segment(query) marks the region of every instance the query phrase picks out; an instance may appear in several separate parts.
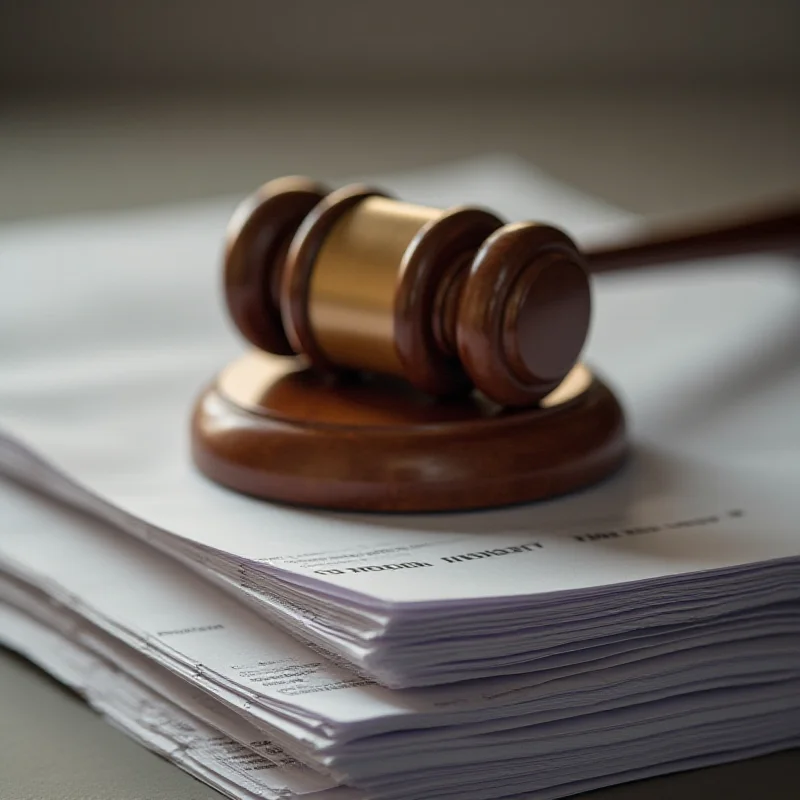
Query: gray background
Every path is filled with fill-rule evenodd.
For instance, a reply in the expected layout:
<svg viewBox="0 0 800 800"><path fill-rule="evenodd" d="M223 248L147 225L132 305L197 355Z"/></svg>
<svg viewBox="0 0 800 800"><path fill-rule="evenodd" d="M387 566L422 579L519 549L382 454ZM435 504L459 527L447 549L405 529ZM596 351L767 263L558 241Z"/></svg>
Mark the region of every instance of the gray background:
<svg viewBox="0 0 800 800"><path fill-rule="evenodd" d="M406 0L396 4L358 0L285 2L154 2L1 0L0 5L0 221L59 216L249 192L257 184L278 174L301 173L332 181L498 151L513 152L574 185L645 215L684 214L800 193L800 3L685 0L562 0L558 2L470 2ZM208 798L219 796L118 733L57 684L14 655L0 652L0 796L10 800ZM598 798L794 797L800 781L800 754L793 752L597 792Z"/></svg>
<svg viewBox="0 0 800 800"><path fill-rule="evenodd" d="M7 0L3 5L3 34L0 40L0 63L13 87L51 90L56 85L71 90L77 87L147 88L314 85L337 88L343 83L379 86L526 85L556 81L563 83L637 83L651 87L655 81L690 84L698 81L784 81L798 74L798 6L790 0L670 0L560 0L556 2L513 0L408 0L392 3L369 0L218 1L208 0L72 0Z"/></svg>

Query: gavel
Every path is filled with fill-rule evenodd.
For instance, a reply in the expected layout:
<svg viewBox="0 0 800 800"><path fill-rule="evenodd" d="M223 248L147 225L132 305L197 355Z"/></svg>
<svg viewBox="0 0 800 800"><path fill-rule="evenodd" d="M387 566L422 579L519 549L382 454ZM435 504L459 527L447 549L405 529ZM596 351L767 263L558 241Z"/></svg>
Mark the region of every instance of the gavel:
<svg viewBox="0 0 800 800"><path fill-rule="evenodd" d="M398 376L432 397L450 396L477 390L490 400L506 408L532 406L552 392L575 365L585 345L592 315L591 273L758 251L800 251L800 207L791 206L741 219L714 221L644 235L614 247L583 253L565 230L535 222L508 223L486 209L470 206L440 209L406 203L367 185L349 185L335 191L304 177L283 177L264 184L237 207L227 228L224 266L226 308L240 333L258 349L277 355L304 355L315 368L329 373L368 372Z"/></svg>

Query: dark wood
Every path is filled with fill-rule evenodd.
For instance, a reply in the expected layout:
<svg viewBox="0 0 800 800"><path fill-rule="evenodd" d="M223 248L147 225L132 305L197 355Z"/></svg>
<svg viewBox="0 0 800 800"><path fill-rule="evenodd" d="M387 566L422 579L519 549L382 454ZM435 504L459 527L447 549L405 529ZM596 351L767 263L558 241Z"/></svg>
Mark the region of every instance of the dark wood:
<svg viewBox="0 0 800 800"><path fill-rule="evenodd" d="M461 303L461 290L467 279L473 258L487 237L503 225L502 220L486 211L470 208L459 208L443 214L412 243L406 253L394 302L394 323L396 350L405 369L406 377L417 388L434 396L469 392L471 385L458 357L456 338L456 319Z"/></svg>
<svg viewBox="0 0 800 800"><path fill-rule="evenodd" d="M567 235L553 227L533 224L504 226L500 218L482 209L462 207L446 211L422 226L397 263L393 297L383 305L391 305L394 351L406 380L431 395L446 396L479 388L488 398L505 405L529 405L548 393L563 379L579 355L588 329L590 297L581 255ZM316 262L327 237L339 220L370 196L389 197L373 187L350 185L316 200L299 225L294 215L300 189L290 182L284 199L275 191L253 211L231 240L226 268L226 292L231 315L245 337L266 352L304 354L317 368L343 372L345 365L332 362L321 341L317 341L309 315L310 293ZM365 369L366 354L350 353L347 369ZM292 231L291 243L286 245L286 232Z"/></svg>
<svg viewBox="0 0 800 800"><path fill-rule="evenodd" d="M375 376L343 381L303 366L298 360L253 353L232 364L201 396L195 408L192 432L193 456L201 471L213 480L239 492L279 502L336 509L415 512L475 509L539 500L571 492L603 479L621 466L627 453L623 412L611 391L583 367L577 367L561 402L554 395L549 404L510 412L475 394L452 401L434 401L402 380Z"/></svg>
<svg viewBox="0 0 800 800"><path fill-rule="evenodd" d="M224 294L230 316L244 337L258 348L281 355L295 353L286 336L280 313L280 287L286 254L295 233L309 213L328 192L328 188L302 177L287 177L273 180L265 184L239 205L232 217L227 231L224 264Z"/></svg>
<svg viewBox="0 0 800 800"><path fill-rule="evenodd" d="M588 274L582 257L570 238L555 228L531 223L503 226L490 237L475 258L466 283L458 312L457 335L460 358L476 387L497 402L507 406L527 406L542 398L558 386L576 362L584 345L591 317L591 300Z"/></svg>
<svg viewBox="0 0 800 800"><path fill-rule="evenodd" d="M526 223L507 225L486 210L463 208L445 212L414 239L397 267L398 279L394 288L392 328L396 355L406 379L429 394L444 396L477 388L493 400L506 406L531 404L554 388L579 357L588 329L592 305L586 271L597 273L760 251L800 251L800 205L790 205L775 209L646 232L635 238L583 255L565 233L549 226ZM340 372L345 366L332 361L316 338L309 320L309 289L320 249L337 221L368 197L388 195L371 187L352 185L326 195L326 188L307 179L294 177L272 180L246 201L233 217L228 233L225 267L225 293L230 315L245 338L261 349L277 354L303 353L319 368ZM365 353L348 353L348 368L364 369Z"/></svg>
<svg viewBox="0 0 800 800"><path fill-rule="evenodd" d="M270 182L244 204L231 221L225 265L226 298L231 316L245 338L260 348L231 364L199 398L192 420L193 459L206 476L234 490L275 501L329 508L377 511L437 511L482 508L544 499L580 489L608 476L623 463L627 446L623 411L612 392L578 361L591 319L590 274L759 251L800 251L800 216L796 206L767 214L648 233L584 255L564 231L531 222L505 225L492 214L472 207L443 211L396 206L402 222L392 243L394 207L365 206L350 220L348 233L320 259L320 280L341 289L327 317L346 330L354 307L346 307L346 297L368 278L369 313L361 313L356 346L337 350L348 366L330 362L311 329L309 305L315 266L333 226L368 197L388 195L370 187L352 185L331 194L306 178ZM361 247L361 272L352 271L348 253L354 242ZM366 372L365 358L385 369L386 375Z"/></svg>
<svg viewBox="0 0 800 800"><path fill-rule="evenodd" d="M685 221L680 224L646 230L637 236L604 248L588 251L587 257L591 273L599 273L665 265L686 264L709 259L763 252L800 254L800 201L765 209L734 212L711 219Z"/></svg>

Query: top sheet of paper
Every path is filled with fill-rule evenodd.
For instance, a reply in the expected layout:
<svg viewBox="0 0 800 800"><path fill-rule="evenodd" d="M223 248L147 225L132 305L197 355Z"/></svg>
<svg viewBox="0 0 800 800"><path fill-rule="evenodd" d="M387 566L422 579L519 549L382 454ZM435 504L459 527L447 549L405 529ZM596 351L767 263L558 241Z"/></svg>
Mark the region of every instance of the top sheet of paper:
<svg viewBox="0 0 800 800"><path fill-rule="evenodd" d="M485 513L412 518L352 516L280 508L218 488L197 473L189 457L188 418L196 395L216 371L245 348L223 313L219 278L222 237L235 200L46 224L19 225L0 230L3 290L0 294L0 428L96 495L150 526L280 572L288 578L359 595L363 601L414 602L537 594L730 566L800 554L796 520L800 472L800 276L794 263L772 258L739 259L727 264L598 279L588 361L617 389L629 416L634 455L627 469L600 487L556 502ZM404 199L440 205L475 202L514 219L540 219L560 225L582 242L631 224L630 217L567 189L511 160L491 159L380 181ZM414 569L370 569L409 561L432 564ZM11 449L0 447L0 463L11 464Z"/></svg>

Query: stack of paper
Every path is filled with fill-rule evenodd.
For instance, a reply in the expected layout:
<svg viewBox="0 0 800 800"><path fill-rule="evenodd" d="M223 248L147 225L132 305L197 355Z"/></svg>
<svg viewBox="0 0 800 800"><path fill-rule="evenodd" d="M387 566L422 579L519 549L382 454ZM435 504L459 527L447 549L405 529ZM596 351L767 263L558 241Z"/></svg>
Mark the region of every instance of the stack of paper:
<svg viewBox="0 0 800 800"><path fill-rule="evenodd" d="M482 513L391 517L286 509L229 492L198 475L188 457L188 415L198 391L242 346L222 315L218 273L221 235L233 202L6 230L0 243L7 291L0 297L4 374L0 388L0 471L60 502L10 483L1 485L0 638L84 693L92 704L133 736L233 797L428 798L562 797L595 787L800 745L800 413L800 282L793 263L776 259L743 259L724 266L599 279L589 360L620 392L630 419L634 454L626 469L599 487L559 501ZM475 202L515 218L544 218L588 241L632 221L505 160L491 160L385 182L406 199L440 205Z"/></svg>

